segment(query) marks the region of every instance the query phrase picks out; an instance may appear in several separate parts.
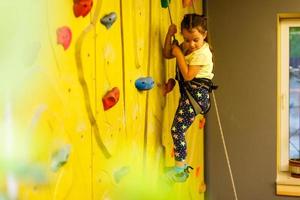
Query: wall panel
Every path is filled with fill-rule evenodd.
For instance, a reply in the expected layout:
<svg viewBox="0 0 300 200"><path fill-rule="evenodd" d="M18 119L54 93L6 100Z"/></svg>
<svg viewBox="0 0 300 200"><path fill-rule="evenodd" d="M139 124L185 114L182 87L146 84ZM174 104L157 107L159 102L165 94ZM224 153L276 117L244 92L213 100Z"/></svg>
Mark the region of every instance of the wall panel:
<svg viewBox="0 0 300 200"><path fill-rule="evenodd" d="M12 88L0 86L0 92L6 98L1 98L0 119L4 122L0 127L3 131L7 125L19 134L3 135L10 143L18 146L15 160L25 162L21 178L13 172L8 173L9 164L0 171L0 199L2 194L9 194L10 198L14 195L22 199L53 199L57 200L66 199L167 199L203 199L203 194L199 192L199 187L203 181L203 131L198 128L198 118L188 133L189 149L188 161L195 169L186 183L169 186L162 180L162 172L164 167L173 165L172 144L170 129L179 97L178 86L164 98L162 94L162 86L168 79L175 77L175 61L162 59L162 49L165 35L170 24L169 14L167 9L161 7L159 0L94 1L92 11L85 17L75 17L73 11L73 1L49 0L34 6L40 6L37 23L37 30L24 46L28 47L30 64L19 72L23 74ZM179 27L183 14L193 11L192 7L182 8L182 0L172 0L170 7L173 21L178 27L177 38L182 42ZM112 87L118 87L121 95L116 105L105 111L101 100ZM51 169L54 153L70 145L70 154L66 162L55 171ZM56 30L64 26L69 27L72 33L70 48L65 49L57 41ZM135 87L135 82L138 78L151 76L155 82L154 88L147 91L138 91ZM117 16L116 22L108 29L100 23L100 18L114 11ZM201 3L197 0L195 4L197 13L201 11ZM16 184L17 192L11 195L13 188L10 184ZM1 154L0 161L5 164L5 155ZM16 137L21 138L21 145L15 141ZM24 173L29 176L30 181L24 179Z"/></svg>

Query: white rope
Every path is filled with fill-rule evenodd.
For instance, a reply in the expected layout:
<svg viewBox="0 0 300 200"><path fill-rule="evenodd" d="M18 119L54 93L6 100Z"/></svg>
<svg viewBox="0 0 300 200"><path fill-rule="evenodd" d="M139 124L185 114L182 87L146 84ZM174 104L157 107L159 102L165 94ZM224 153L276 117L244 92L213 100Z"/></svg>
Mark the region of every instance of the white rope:
<svg viewBox="0 0 300 200"><path fill-rule="evenodd" d="M221 135L223 145L225 153L227 163L229 170L231 181L234 193L235 199L236 200L238 200L236 189L234 181L232 172L229 158L226 145L225 141L222 127L220 118L218 109L216 100L215 96L214 91L212 91L214 102L215 107L216 111L217 118L218 122Z"/></svg>

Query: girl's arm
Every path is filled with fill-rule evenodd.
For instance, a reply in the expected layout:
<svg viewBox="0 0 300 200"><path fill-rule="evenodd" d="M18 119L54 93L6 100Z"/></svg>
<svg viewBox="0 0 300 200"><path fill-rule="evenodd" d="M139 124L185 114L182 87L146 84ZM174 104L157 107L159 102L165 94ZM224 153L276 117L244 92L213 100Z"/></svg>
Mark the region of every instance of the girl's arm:
<svg viewBox="0 0 300 200"><path fill-rule="evenodd" d="M163 57L167 59L170 59L175 57L172 54L172 36L174 36L177 31L176 25L172 24L172 26L171 24L168 30L168 33L166 34L164 46L163 51Z"/></svg>
<svg viewBox="0 0 300 200"><path fill-rule="evenodd" d="M176 58L178 65L180 71L183 76L183 77L185 81L189 81L193 79L198 73L200 69L200 65L196 65L190 66L186 64L184 55L183 54L181 50L177 45L173 45L172 48L172 56L173 54Z"/></svg>

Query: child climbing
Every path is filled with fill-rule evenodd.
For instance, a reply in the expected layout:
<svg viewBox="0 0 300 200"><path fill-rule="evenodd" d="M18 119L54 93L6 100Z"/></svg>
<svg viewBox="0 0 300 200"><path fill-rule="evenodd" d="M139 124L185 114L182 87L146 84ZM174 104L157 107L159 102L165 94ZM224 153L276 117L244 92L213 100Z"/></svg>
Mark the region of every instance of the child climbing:
<svg viewBox="0 0 300 200"><path fill-rule="evenodd" d="M163 56L167 59L176 58L176 80L178 81L181 95L178 106L176 111L171 129L171 133L174 146L175 166L168 169L165 175L168 180L174 182L182 182L186 181L189 175L189 169L193 168L186 163L187 151L187 146L185 138L185 133L191 125L198 114L206 114L210 108L210 98L209 93L214 89L216 89L211 80L214 75L212 72L213 68L212 55L207 38L207 20L203 15L193 14L186 14L181 23L181 32L184 40L182 44L179 46L177 41L172 39L177 32L177 27L173 24L170 25L166 36L163 51Z"/></svg>

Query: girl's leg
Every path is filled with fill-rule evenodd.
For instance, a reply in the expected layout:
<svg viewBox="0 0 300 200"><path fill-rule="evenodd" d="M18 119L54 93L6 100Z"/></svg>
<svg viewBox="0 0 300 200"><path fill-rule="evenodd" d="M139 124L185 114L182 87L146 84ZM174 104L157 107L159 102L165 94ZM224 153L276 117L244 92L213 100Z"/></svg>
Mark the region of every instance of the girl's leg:
<svg viewBox="0 0 300 200"><path fill-rule="evenodd" d="M193 108L187 96L183 95L180 99L178 107L174 117L173 124L171 128L171 132L173 140L174 146L175 161L175 165L179 167L183 167L185 165L185 161L187 154L187 146L185 138L185 134L188 129L193 122L195 118L195 113Z"/></svg>

